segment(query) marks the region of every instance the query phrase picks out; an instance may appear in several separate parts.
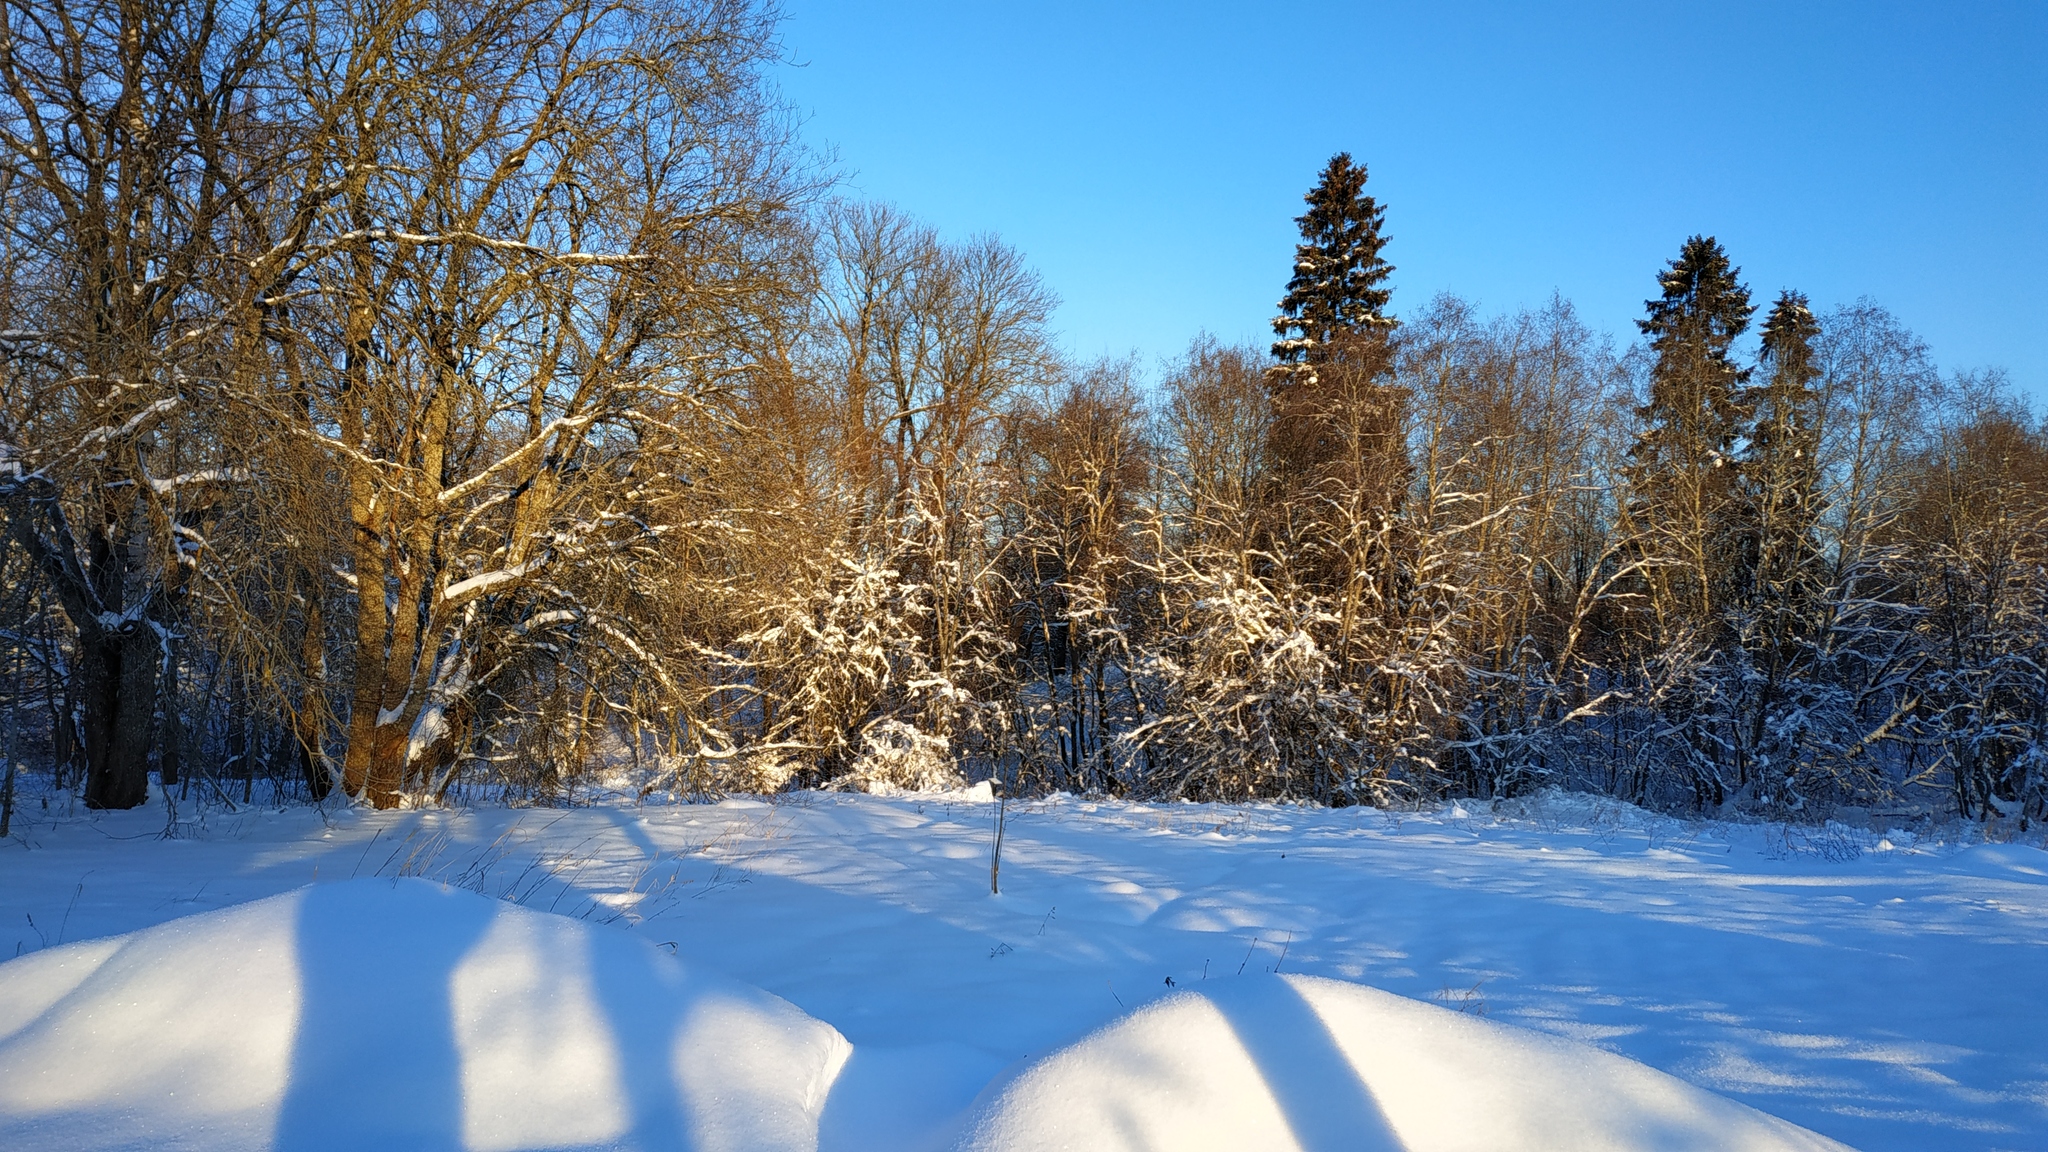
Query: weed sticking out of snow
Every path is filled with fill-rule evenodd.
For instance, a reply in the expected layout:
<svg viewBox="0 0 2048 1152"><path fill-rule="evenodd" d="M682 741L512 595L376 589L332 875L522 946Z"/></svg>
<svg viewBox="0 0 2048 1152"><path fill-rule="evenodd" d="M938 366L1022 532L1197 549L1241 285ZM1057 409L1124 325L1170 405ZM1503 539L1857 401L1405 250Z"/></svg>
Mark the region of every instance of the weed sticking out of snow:
<svg viewBox="0 0 2048 1152"><path fill-rule="evenodd" d="M1447 984L1430 997L1435 1003L1458 1012L1482 1017L1488 1015L1488 1006L1480 991L1485 981L1481 980L1466 988L1455 988Z"/></svg>

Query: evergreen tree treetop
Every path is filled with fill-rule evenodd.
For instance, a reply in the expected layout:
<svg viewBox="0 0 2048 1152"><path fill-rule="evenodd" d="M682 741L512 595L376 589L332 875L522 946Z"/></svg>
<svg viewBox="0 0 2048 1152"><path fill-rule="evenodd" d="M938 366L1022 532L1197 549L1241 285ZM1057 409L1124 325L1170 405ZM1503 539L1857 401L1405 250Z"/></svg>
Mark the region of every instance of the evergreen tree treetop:
<svg viewBox="0 0 2048 1152"><path fill-rule="evenodd" d="M1813 362L1812 340L1819 335L1820 328L1806 297L1801 293L1787 291L1782 293L1769 314L1761 331L1763 361L1769 369L1773 381L1788 378L1802 386L1819 374Z"/></svg>
<svg viewBox="0 0 2048 1152"><path fill-rule="evenodd" d="M1747 374L1730 356L1733 343L1747 327L1754 308L1725 251L1713 238L1694 235L1658 277L1663 295L1646 303L1647 317L1638 322L1654 354L1646 402L1637 410L1644 426L1626 471L1635 512L1657 540L1657 549L1674 565L1659 578L1669 583L1681 616L1701 623L1713 620L1739 580L1749 520L1737 481L1736 447L1748 428Z"/></svg>
<svg viewBox="0 0 2048 1152"><path fill-rule="evenodd" d="M1818 422L1817 398L1811 386L1820 373L1812 343L1821 331L1804 295L1786 290L1774 305L1761 331L1760 363L1766 378L1749 401L1756 421L1751 436L1751 456L1758 459L1788 453L1792 456L1810 455L1812 446L1806 443Z"/></svg>
<svg viewBox="0 0 2048 1152"><path fill-rule="evenodd" d="M1653 469L1719 466L1741 432L1747 416L1742 389L1748 375L1729 356L1733 343L1746 329L1756 308L1726 253L1714 238L1695 235L1685 242L1678 258L1659 274L1662 296L1646 302L1647 317L1637 322L1655 354L1649 402L1640 412L1649 427L1634 453L1640 465Z"/></svg>
<svg viewBox="0 0 2048 1152"><path fill-rule="evenodd" d="M1395 322L1384 314L1392 292L1383 285L1394 268L1379 255L1388 238L1380 232L1384 210L1364 189L1368 178L1366 165L1354 163L1348 152L1334 155L1305 199L1309 211L1296 218L1302 240L1297 246L1293 274L1271 327L1279 338L1272 347L1273 355L1284 365L1312 364L1324 358L1347 335L1389 330Z"/></svg>
<svg viewBox="0 0 2048 1152"><path fill-rule="evenodd" d="M1751 454L1757 458L1788 452L1792 457L1811 456L1813 447L1808 441L1817 428L1819 399L1811 386L1820 373L1812 343L1821 330L1804 295L1786 290L1775 303L1761 331L1760 365L1767 377L1750 401L1755 418Z"/></svg>
<svg viewBox="0 0 2048 1152"><path fill-rule="evenodd" d="M1724 359L1733 342L1745 331L1755 310L1747 287L1738 282L1739 273L1715 238L1696 235L1684 242L1679 257L1658 275L1663 297L1645 302L1648 317L1636 323L1660 354L1679 346L1694 345L1703 353Z"/></svg>
<svg viewBox="0 0 2048 1152"><path fill-rule="evenodd" d="M1766 379L1752 390L1748 405L1754 417L1743 467L1757 521L1756 530L1771 539L1762 540L1763 551L1805 559L1814 549L1811 539L1820 508L1818 446L1821 398L1813 385L1820 373L1812 343L1821 330L1804 295L1789 290L1781 294L1763 325L1760 365Z"/></svg>

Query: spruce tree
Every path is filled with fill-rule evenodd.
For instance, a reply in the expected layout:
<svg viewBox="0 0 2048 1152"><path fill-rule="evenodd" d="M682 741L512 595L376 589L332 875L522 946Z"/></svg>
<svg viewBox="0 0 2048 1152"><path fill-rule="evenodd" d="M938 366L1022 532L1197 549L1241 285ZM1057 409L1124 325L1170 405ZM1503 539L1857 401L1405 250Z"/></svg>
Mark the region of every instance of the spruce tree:
<svg viewBox="0 0 2048 1152"><path fill-rule="evenodd" d="M1646 302L1648 317L1637 322L1655 356L1647 401L1637 412L1645 427L1632 452L1628 475L1637 514L1659 543L1672 567L1668 588L1685 617L1704 622L1726 598L1731 581L1737 578L1744 517L1738 487L1737 446L1748 416L1744 387L1748 375L1732 358L1732 345L1746 329L1755 308L1722 247L1711 237L1693 236L1659 278L1663 296Z"/></svg>
<svg viewBox="0 0 2048 1152"><path fill-rule="evenodd" d="M1305 590L1320 624L1313 646L1329 658L1317 691L1361 702L1378 719L1353 728L1354 750L1381 774L1406 761L1410 730L1393 718L1413 715L1409 672L1405 643L1416 633L1409 618L1419 538L1413 521L1401 513L1411 474L1406 455L1404 392L1391 386L1393 321L1386 316L1392 267L1381 257L1383 209L1365 190L1368 172L1345 152L1333 156L1306 197L1290 281L1273 324L1275 366L1266 374L1272 403L1258 576ZM1316 794L1331 796L1331 780L1315 784Z"/></svg>
<svg viewBox="0 0 2048 1152"><path fill-rule="evenodd" d="M1384 313L1391 294L1384 284L1394 268L1379 255L1387 240L1381 233L1384 210L1364 189L1369 175L1364 164L1354 164L1348 152L1334 155L1305 199L1309 210L1295 219L1302 239L1296 250L1293 275L1272 326L1278 338L1271 350L1282 366L1279 376L1313 378L1316 367L1342 348L1349 337L1388 331L1394 324Z"/></svg>
<svg viewBox="0 0 2048 1152"><path fill-rule="evenodd" d="M1757 800L1774 807L1787 804L1809 739L1811 718L1829 712L1822 704L1830 695L1815 666L1819 635L1826 623L1817 524L1820 512L1818 454L1820 396L1813 384L1820 374L1812 344L1820 329L1803 295L1787 291L1780 296L1763 325L1759 369L1764 380L1750 391L1748 401L1753 418L1740 467L1742 531L1735 597L1726 609L1726 625L1740 646L1744 664L1729 693L1740 721L1736 729L1737 784L1754 788Z"/></svg>
<svg viewBox="0 0 2048 1152"><path fill-rule="evenodd" d="M1752 542L1745 557L1752 597L1762 599L1797 595L1810 580L1818 556L1817 523L1820 514L1818 452L1820 397L1814 385L1820 374L1812 344L1820 329L1804 295L1789 291L1782 293L1763 325L1760 367L1766 379L1748 397L1754 421L1740 469Z"/></svg>
<svg viewBox="0 0 2048 1152"><path fill-rule="evenodd" d="M1391 372L1390 336L1395 324L1385 313L1391 292L1384 284L1393 269L1382 257L1384 209L1365 190L1368 170L1344 152L1334 155L1304 198L1309 210L1295 219L1301 234L1280 315L1273 320L1275 366L1267 372L1273 407L1269 449L1280 519L1294 525L1285 533L1308 543L1307 553L1354 531L1313 522L1339 509L1349 525L1373 524L1382 535L1399 507L1410 477L1402 434L1403 396L1385 383ZM1308 561L1312 582L1342 582L1360 560L1316 557Z"/></svg>
<svg viewBox="0 0 2048 1152"><path fill-rule="evenodd" d="M1655 683L1644 687L1659 700L1667 730L1684 738L1674 747L1701 808L1717 807L1727 798L1723 764L1730 741L1729 686L1742 679L1721 674L1732 654L1723 610L1739 587L1745 518L1738 481L1737 447L1746 425L1745 373L1732 359L1732 347L1753 314L1748 292L1721 246L1713 238L1693 236L1660 275L1661 297L1646 302L1648 317L1638 322L1654 353L1646 402L1636 411L1644 426L1625 470L1649 579Z"/></svg>

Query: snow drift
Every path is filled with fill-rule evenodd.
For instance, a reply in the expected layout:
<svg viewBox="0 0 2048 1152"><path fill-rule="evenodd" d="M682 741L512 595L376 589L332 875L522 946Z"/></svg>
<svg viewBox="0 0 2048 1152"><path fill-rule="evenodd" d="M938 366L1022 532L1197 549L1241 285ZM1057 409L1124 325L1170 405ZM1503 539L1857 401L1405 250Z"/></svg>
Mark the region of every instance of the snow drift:
<svg viewBox="0 0 2048 1152"><path fill-rule="evenodd" d="M53 949L0 965L0 1148L374 1149L464 1148L487 1152L579 1147L687 1148L721 1152L815 1149L818 1113L850 1048L836 1031L768 993L689 967L630 935L416 880L325 884L122 936Z"/></svg>
<svg viewBox="0 0 2048 1152"><path fill-rule="evenodd" d="M1354 985L1306 976L1222 978L1156 1002L986 1088L973 1109L923 1116L917 1100L936 1086L963 1102L989 1070L965 1051L872 1049L859 1060L839 1032L775 996L686 965L631 935L417 880L325 884L111 938L53 949L0 965L0 1146L12 1149L668 1149L811 1152L824 1145L883 1151L959 1140L960 1152L1147 1149L1453 1152L1737 1149L1790 1152L1842 1146L1614 1054Z"/></svg>
<svg viewBox="0 0 2048 1152"><path fill-rule="evenodd" d="M1342 982L1303 975L1221 980L1163 999L1042 1060L987 1095L962 1146L966 1152L1050 1152L1055 1149L1314 1152L1681 1152L1816 1152L1844 1146L1624 1058L1588 1046Z"/></svg>

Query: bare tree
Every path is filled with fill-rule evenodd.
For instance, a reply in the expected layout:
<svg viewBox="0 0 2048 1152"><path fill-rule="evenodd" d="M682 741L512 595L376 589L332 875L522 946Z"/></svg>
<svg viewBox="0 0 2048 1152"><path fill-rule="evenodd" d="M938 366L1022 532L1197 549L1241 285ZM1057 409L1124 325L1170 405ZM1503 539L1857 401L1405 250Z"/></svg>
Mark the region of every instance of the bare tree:
<svg viewBox="0 0 2048 1152"><path fill-rule="evenodd" d="M317 75L321 100L349 107L336 132L333 210L320 216L294 279L306 297L293 318L300 375L292 387L249 399L312 460L299 475L337 477L349 532L340 573L350 592L344 788L384 807L411 791L438 794L471 755L486 755L517 726L558 722L525 693L594 703L598 684L579 656L599 650L623 658L658 683L666 675L631 622L612 609L636 593L675 523L674 497L717 444L704 435L722 395L751 369L731 334L782 287L765 256L804 185L790 167L781 112L761 94L757 70L774 52L770 15L743 4L531 3L409 9L359 27L390 55L379 85L352 86L346 73ZM585 733L593 718L579 703L569 727Z"/></svg>
<svg viewBox="0 0 2048 1152"><path fill-rule="evenodd" d="M244 477L236 454L210 420L214 396L251 371L262 352L248 318L267 285L264 254L246 249L242 213L267 197L293 152L292 133L274 124L286 46L307 28L308 9L296 4L237 6L206 0L23 0L7 3L0 62L0 197L7 223L3 332L9 399L0 438L18 445L19 473L0 481L12 538L31 555L62 606L75 663L70 672L90 806L131 807L144 800L160 669L173 657L180 590L206 553L204 524L217 510L220 488Z"/></svg>
<svg viewBox="0 0 2048 1152"><path fill-rule="evenodd" d="M2044 779L2044 744L2048 738L2048 531L2048 431L2031 425L1996 380L1965 379L1941 437L1914 461L1917 495L1898 524L1908 544L1913 599L1925 610L1917 622L1925 662L1916 680L1916 725L1937 754L1919 770L1924 779L1946 774L1957 810L1966 817L2013 813L2037 820L2047 815L2048 779Z"/></svg>
<svg viewBox="0 0 2048 1152"><path fill-rule="evenodd" d="M1013 415L1007 461L1012 494L1010 580L1017 598L1012 610L1019 646L1016 732L1023 774L1045 787L1105 791L1121 789L1126 774L1115 759L1121 748L1116 736L1143 718L1144 701L1134 690L1134 662L1147 614L1146 582L1139 578L1139 509L1151 491L1151 447L1145 439L1145 417L1131 364L1108 362L1078 373Z"/></svg>
<svg viewBox="0 0 2048 1152"><path fill-rule="evenodd" d="M886 206L839 205L821 228L818 289L809 329L791 351L791 366L802 379L784 411L801 414L780 454L788 475L772 515L754 519L749 554L775 576L718 586L724 613L743 626L724 654L732 695L750 697L758 751L795 760L810 782L829 781L853 769L876 726L909 723L958 754L994 755L1007 736L1003 693L1012 646L1001 522L1003 491L996 464L1002 441L1000 418L1019 391L1039 384L1058 366L1044 328L1053 300L1014 251L987 237L952 245ZM742 761L737 734L721 730L697 756Z"/></svg>

